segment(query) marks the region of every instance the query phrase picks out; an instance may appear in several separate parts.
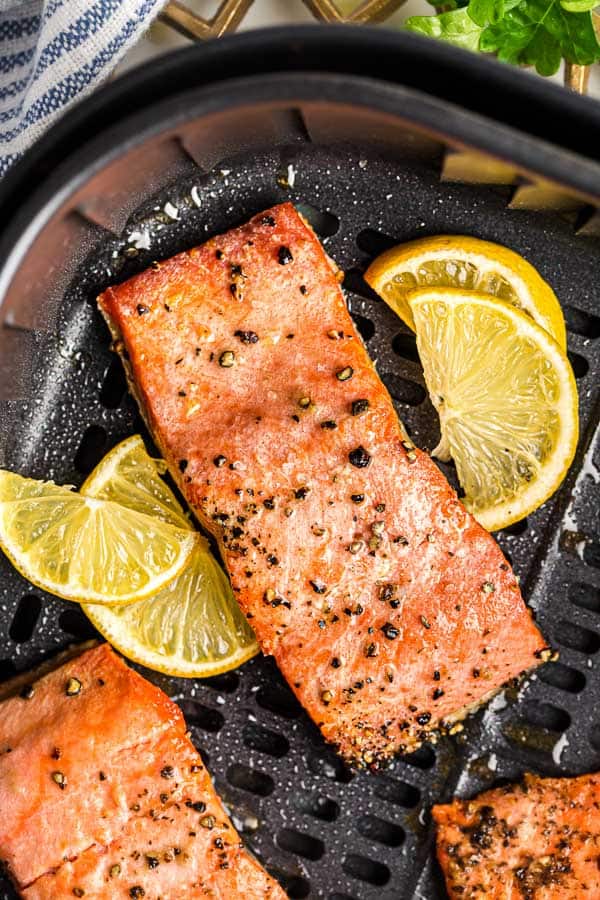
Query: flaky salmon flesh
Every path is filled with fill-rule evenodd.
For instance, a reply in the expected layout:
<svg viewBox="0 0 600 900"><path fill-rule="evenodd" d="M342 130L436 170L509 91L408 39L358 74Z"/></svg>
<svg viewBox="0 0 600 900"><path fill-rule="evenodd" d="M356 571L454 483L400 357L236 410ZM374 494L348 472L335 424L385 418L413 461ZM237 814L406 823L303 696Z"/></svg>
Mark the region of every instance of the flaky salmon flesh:
<svg viewBox="0 0 600 900"><path fill-rule="evenodd" d="M451 900L598 900L600 896L600 774L592 774L574 778L540 778L527 774L521 783L488 791L471 801L455 800L452 804L433 807L433 817L437 827L437 851Z"/></svg>
<svg viewBox="0 0 600 900"><path fill-rule="evenodd" d="M516 579L496 542L467 512L433 461L407 439L390 399L356 331L340 288L340 275L312 231L290 203L282 204L256 216L247 224L167 260L99 296L99 304L127 366L133 390L156 443L200 524L215 536L239 602L266 654L272 654L295 694L325 735L352 764L373 766L398 751L412 751L436 729L451 724L514 676L538 664L548 650L522 599Z"/></svg>
<svg viewBox="0 0 600 900"><path fill-rule="evenodd" d="M161 691L125 665L106 643L86 652L38 679L21 685L17 693L0 704L0 857L23 897L34 900L142 898L168 900L211 897L226 900L243 895L254 900L283 900L285 894L243 847L220 802L201 759L187 737L184 719L178 707Z"/></svg>

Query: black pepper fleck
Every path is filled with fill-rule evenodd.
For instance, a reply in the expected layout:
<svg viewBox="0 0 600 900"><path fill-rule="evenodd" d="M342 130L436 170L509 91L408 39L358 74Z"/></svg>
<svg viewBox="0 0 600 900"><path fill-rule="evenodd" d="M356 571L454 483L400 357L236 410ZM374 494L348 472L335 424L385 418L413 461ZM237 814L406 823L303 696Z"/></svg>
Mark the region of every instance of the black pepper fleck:
<svg viewBox="0 0 600 900"><path fill-rule="evenodd" d="M368 410L370 405L368 399L357 399L352 402L351 409L352 415L356 416L360 415Z"/></svg>
<svg viewBox="0 0 600 900"><path fill-rule="evenodd" d="M281 246L278 251L278 260L281 265L287 265L293 261L293 256L289 248L285 246Z"/></svg>
<svg viewBox="0 0 600 900"><path fill-rule="evenodd" d="M357 468L365 468L371 463L371 456L363 446L359 445L360 446L351 451L348 455L350 463Z"/></svg>
<svg viewBox="0 0 600 900"><path fill-rule="evenodd" d="M399 635L399 630L390 623L385 623L380 629L388 640L395 640Z"/></svg>
<svg viewBox="0 0 600 900"><path fill-rule="evenodd" d="M234 332L234 336L238 337L242 343L247 344L253 344L257 343L259 339L257 334L252 331L247 331L237 330Z"/></svg>

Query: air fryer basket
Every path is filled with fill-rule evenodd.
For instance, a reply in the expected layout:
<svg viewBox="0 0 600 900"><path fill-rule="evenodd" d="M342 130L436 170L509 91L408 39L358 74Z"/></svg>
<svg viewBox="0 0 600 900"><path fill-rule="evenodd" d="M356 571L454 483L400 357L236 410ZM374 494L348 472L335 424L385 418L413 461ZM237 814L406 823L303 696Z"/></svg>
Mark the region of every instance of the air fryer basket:
<svg viewBox="0 0 600 900"><path fill-rule="evenodd" d="M145 431L94 305L98 291L283 199L292 199L312 222L328 252L346 272L345 286L352 315L414 441L430 450L438 439L436 417L427 398L413 336L368 287L361 274L374 255L392 244L426 234L465 233L506 244L526 256L554 286L566 313L570 356L580 391L581 440L576 463L559 493L533 516L497 535L546 636L561 657L501 693L456 735L396 761L382 774L352 773L325 744L269 659L255 658L237 671L201 682L145 674L181 704L192 734L245 841L293 898L322 897L331 900L436 900L445 894L433 857L429 807L457 792L464 796L528 770L546 774L574 774L600 768L600 669L600 533L598 522L600 320L594 297L598 284L600 165L584 152L583 134L600 146L600 116L592 107L533 82L524 89L524 76L435 47L378 32L335 29L298 29L293 38L278 32L240 37L160 63L109 88L63 121L1 186L0 285L0 464L30 475L78 485L109 447L135 431ZM0 556L0 679L29 668L71 643L96 635L78 607L33 590ZM483 117L475 103L482 78L496 94L495 119ZM410 62L429 64L419 93ZM0 883L2 900L15 897L7 881ZM476 172L488 184L463 183ZM567 126L579 114L577 135ZM501 159L483 155L493 147Z"/></svg>

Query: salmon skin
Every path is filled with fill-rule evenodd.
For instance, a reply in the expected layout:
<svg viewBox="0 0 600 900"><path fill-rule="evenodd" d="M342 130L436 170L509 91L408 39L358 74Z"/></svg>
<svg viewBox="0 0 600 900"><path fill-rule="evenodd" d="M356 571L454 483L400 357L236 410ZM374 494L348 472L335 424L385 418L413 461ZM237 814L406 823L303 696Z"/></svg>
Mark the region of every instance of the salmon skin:
<svg viewBox="0 0 600 900"><path fill-rule="evenodd" d="M593 774L574 778L541 778L527 774L522 783L487 791L471 801L455 800L452 804L433 807L433 818L437 825L437 853L452 900L597 900L600 896L600 774Z"/></svg>
<svg viewBox="0 0 600 900"><path fill-rule="evenodd" d="M170 900L186 897L236 897L233 887L242 880L249 898L285 898L283 891L244 850L216 794L201 758L186 736L186 726L179 708L161 691L129 668L105 643L75 658L39 679L20 686L18 693L0 704L0 856L23 897L52 900L80 896L102 900L118 897L159 897Z"/></svg>
<svg viewBox="0 0 600 900"><path fill-rule="evenodd" d="M99 296L99 304L128 368L130 383L155 440L199 522L216 537L237 597L265 653L272 654L303 706L345 759L359 766L375 766L398 751L412 751L435 730L459 719L509 679L539 663L549 653L522 600L516 579L494 539L468 514L435 464L408 440L347 310L335 267L302 217L288 202L260 214L245 225L161 263Z"/></svg>

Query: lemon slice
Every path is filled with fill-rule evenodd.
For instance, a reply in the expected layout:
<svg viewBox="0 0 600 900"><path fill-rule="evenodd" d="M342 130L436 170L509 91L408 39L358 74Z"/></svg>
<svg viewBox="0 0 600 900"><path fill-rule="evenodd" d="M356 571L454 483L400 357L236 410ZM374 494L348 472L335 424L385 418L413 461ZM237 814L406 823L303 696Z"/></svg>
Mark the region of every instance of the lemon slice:
<svg viewBox="0 0 600 900"><path fill-rule="evenodd" d="M442 439L432 454L443 460L454 459L459 481L465 492L464 503L482 525L492 532L519 520L541 505L560 485L573 458L578 436L578 398L573 372L565 354L551 336L516 307L487 295L449 288L423 288L406 296L415 322L417 345L431 399L439 414Z"/></svg>
<svg viewBox="0 0 600 900"><path fill-rule="evenodd" d="M85 603L82 608L98 630L125 656L162 673L184 677L206 677L236 668L259 652L255 636L238 606L227 578L212 555L204 538L195 533L195 546L188 564L178 577L150 599L124 607L110 607ZM167 470L164 462L149 457L140 435L135 435L115 447L88 477L81 490L85 495L114 500L134 510L148 512L169 523L191 529L191 525L178 501L161 476Z"/></svg>
<svg viewBox="0 0 600 900"><path fill-rule="evenodd" d="M113 646L127 657L157 671L174 676L199 678L219 674L237 667L258 653L255 637L238 606L227 578L208 549L208 543L198 534L195 548L184 572L152 598L124 607L112 607L89 604L81 606L94 625Z"/></svg>
<svg viewBox="0 0 600 900"><path fill-rule="evenodd" d="M115 502L134 510L160 519L173 525L190 530L192 526L181 505L162 477L168 471L164 460L151 458L146 451L142 437L138 434L125 439L115 446L100 462L84 482L80 490L82 494Z"/></svg>
<svg viewBox="0 0 600 900"><path fill-rule="evenodd" d="M507 302L521 309L553 336L562 349L566 349L566 329L560 304L552 289L541 277L534 267L518 254L504 246L466 236L437 236L417 240L400 245L385 252L374 261L365 273L365 280L388 304L413 331L414 321L406 296L408 291L421 287L453 287L485 293Z"/></svg>
<svg viewBox="0 0 600 900"><path fill-rule="evenodd" d="M26 478L0 469L0 546L21 574L38 587L67 600L117 604L130 603L159 591L184 568L194 547L194 536L187 531L110 501L81 496L70 488Z"/></svg>

